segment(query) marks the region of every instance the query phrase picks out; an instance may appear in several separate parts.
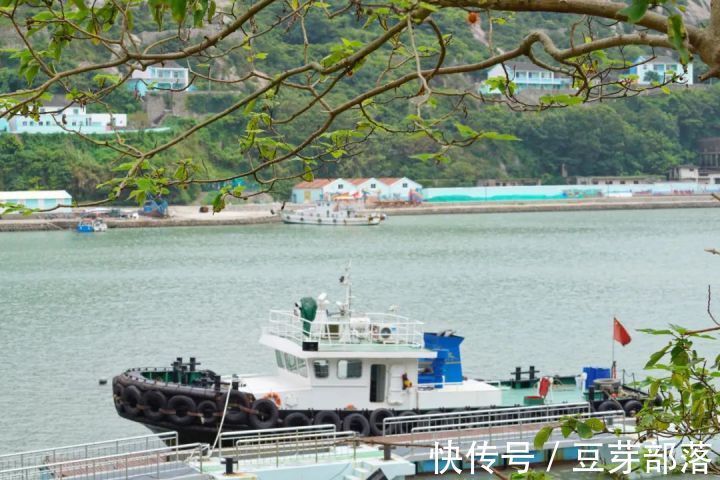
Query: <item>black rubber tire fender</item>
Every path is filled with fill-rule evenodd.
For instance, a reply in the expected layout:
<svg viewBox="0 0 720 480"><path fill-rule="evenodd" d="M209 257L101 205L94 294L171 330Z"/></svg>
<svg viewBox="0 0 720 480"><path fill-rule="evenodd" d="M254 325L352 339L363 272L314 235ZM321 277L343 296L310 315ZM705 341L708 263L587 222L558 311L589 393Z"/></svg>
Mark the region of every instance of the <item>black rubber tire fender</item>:
<svg viewBox="0 0 720 480"><path fill-rule="evenodd" d="M376 436L383 436L383 419L395 416L394 412L388 409L384 408L380 408L371 412L369 417L370 429L371 433Z"/></svg>
<svg viewBox="0 0 720 480"><path fill-rule="evenodd" d="M283 420L284 427L299 427L310 426L311 422L310 418L302 412L292 412Z"/></svg>
<svg viewBox="0 0 720 480"><path fill-rule="evenodd" d="M253 404L251 408L257 412L255 413L251 413L248 417L249 425L256 429L266 429L275 427L277 425L279 418L279 412L277 406L274 401L268 398L257 399Z"/></svg>
<svg viewBox="0 0 720 480"><path fill-rule="evenodd" d="M200 423L207 426L209 425L213 425L216 423L218 416L217 417L218 410L217 405L214 401L208 400L204 400L197 405L197 411L199 415Z"/></svg>
<svg viewBox="0 0 720 480"><path fill-rule="evenodd" d="M623 408L627 417L635 417L639 411L643 408L643 404L639 401L634 399L626 402L623 406Z"/></svg>
<svg viewBox="0 0 720 480"><path fill-rule="evenodd" d="M195 402L189 397L185 395L175 395L169 399L167 404L168 410L173 410L176 412L168 415L168 416L171 421L177 425L186 426L191 424L195 421L195 416L189 414L196 412L197 408Z"/></svg>
<svg viewBox="0 0 720 480"><path fill-rule="evenodd" d="M601 403L597 408L598 413L599 412L607 412L611 411L620 410L622 409L620 405L615 401L611 400L606 400Z"/></svg>
<svg viewBox="0 0 720 480"><path fill-rule="evenodd" d="M143 394L142 399L144 407L143 412L145 417L151 420L158 421L163 419L165 415L164 410L167 406L167 398L160 390L148 390Z"/></svg>
<svg viewBox="0 0 720 480"><path fill-rule="evenodd" d="M230 398L225 416L225 423L237 425L246 425L248 422L248 413L243 408L249 409L251 405L250 402L245 394L236 390L232 390L230 393ZM217 403L218 411L222 415L225 408L226 399L228 394L228 392L220 397Z"/></svg>
<svg viewBox="0 0 720 480"><path fill-rule="evenodd" d="M339 432L342 427L342 422L339 415L335 412L330 410L325 410L317 412L314 416L313 421L313 425L334 425Z"/></svg>
<svg viewBox="0 0 720 480"><path fill-rule="evenodd" d="M343 431L355 431L359 436L364 437L370 435L370 423L366 417L360 413L352 413L343 418Z"/></svg>
<svg viewBox="0 0 720 480"><path fill-rule="evenodd" d="M138 387L134 385L128 385L124 390L122 394L123 406L124 412L131 416L138 416L141 410L140 406L142 402L142 395Z"/></svg>
<svg viewBox="0 0 720 480"><path fill-rule="evenodd" d="M123 385L116 381L115 381L113 385L113 397L116 410L120 413L124 412L123 404L123 400L122 400L124 389Z"/></svg>

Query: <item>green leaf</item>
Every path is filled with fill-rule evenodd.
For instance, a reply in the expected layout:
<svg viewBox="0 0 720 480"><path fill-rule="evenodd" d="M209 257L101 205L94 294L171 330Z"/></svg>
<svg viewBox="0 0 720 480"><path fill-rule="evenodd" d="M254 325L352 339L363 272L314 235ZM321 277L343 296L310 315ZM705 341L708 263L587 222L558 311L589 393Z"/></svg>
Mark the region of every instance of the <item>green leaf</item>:
<svg viewBox="0 0 720 480"><path fill-rule="evenodd" d="M185 16L187 7L187 0L171 0L171 10L173 19L177 22L181 22Z"/></svg>
<svg viewBox="0 0 720 480"><path fill-rule="evenodd" d="M580 438L585 439L590 439L593 435L593 431L591 427L586 423L578 421L576 427L576 431L580 437Z"/></svg>
<svg viewBox="0 0 720 480"><path fill-rule="evenodd" d="M601 432L605 430L605 425L603 421L601 419L597 418L590 418L585 421L585 424L591 428L594 432Z"/></svg>
<svg viewBox="0 0 720 480"><path fill-rule="evenodd" d="M539 451L549 439L553 431L553 426L547 426L540 429L536 435L534 441L534 447Z"/></svg>
<svg viewBox="0 0 720 480"><path fill-rule="evenodd" d="M627 16L629 21L633 23L637 22L644 16L648 9L650 4L650 0L632 0L632 4L618 12L619 14Z"/></svg>
<svg viewBox="0 0 720 480"><path fill-rule="evenodd" d="M477 132L473 129L470 127L465 125L458 122L455 122L455 126L458 131L463 137L467 138L472 137L476 137L478 136L478 132Z"/></svg>
<svg viewBox="0 0 720 480"><path fill-rule="evenodd" d="M654 366L667 352L671 345L667 345L667 346L660 350L652 354L648 362L646 363L645 368L648 369Z"/></svg>
<svg viewBox="0 0 720 480"><path fill-rule="evenodd" d="M690 53L686 46L685 41L687 34L681 14L674 14L669 16L667 20L668 24L668 38L673 46L678 52L680 61L683 65L687 65L690 61Z"/></svg>
<svg viewBox="0 0 720 480"><path fill-rule="evenodd" d="M301 178L305 181L310 182L314 181L314 176L312 168L308 165L306 164L304 168L304 172Z"/></svg>
<svg viewBox="0 0 720 480"><path fill-rule="evenodd" d="M492 131L487 132L483 132L480 136L480 138L491 140L506 141L520 141L521 139L514 135L510 134L504 134Z"/></svg>

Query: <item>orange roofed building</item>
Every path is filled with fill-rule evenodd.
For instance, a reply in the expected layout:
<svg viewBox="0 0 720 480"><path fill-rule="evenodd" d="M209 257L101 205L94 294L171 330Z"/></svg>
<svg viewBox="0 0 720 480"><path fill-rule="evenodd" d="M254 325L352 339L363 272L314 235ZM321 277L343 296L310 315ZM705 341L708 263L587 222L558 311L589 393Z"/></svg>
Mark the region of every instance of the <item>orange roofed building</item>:
<svg viewBox="0 0 720 480"><path fill-rule="evenodd" d="M347 194L358 197L371 198L385 200L393 199L400 200L408 200L411 191L417 192L422 189L422 185L406 177L387 177L379 178L372 177L368 178L351 178L315 179L309 182L305 181L296 184L293 188L290 201L294 203L312 203L323 200L330 200L334 195Z"/></svg>

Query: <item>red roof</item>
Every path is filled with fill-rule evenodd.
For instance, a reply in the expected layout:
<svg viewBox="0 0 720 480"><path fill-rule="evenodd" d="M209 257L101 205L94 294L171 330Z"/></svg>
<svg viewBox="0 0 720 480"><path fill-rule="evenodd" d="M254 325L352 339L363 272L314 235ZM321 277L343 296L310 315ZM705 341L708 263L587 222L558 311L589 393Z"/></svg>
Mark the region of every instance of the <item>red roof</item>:
<svg viewBox="0 0 720 480"><path fill-rule="evenodd" d="M380 181L385 184L389 186L390 186L397 182L401 180L401 178L393 177L382 177L384 178L379 178Z"/></svg>
<svg viewBox="0 0 720 480"><path fill-rule="evenodd" d="M294 186L295 189L318 189L323 187L329 184L336 179L315 179L310 182L304 181L299 183Z"/></svg>
<svg viewBox="0 0 720 480"><path fill-rule="evenodd" d="M355 185L359 185L370 179L371 178L353 178L348 180Z"/></svg>

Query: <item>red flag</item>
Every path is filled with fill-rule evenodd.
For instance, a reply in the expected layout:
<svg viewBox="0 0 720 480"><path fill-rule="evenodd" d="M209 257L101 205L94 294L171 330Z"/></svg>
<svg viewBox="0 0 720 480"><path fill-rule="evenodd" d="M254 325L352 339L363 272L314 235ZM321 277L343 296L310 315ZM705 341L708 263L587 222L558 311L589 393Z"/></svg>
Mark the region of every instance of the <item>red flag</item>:
<svg viewBox="0 0 720 480"><path fill-rule="evenodd" d="M628 345L631 341L631 336L622 324L614 317L613 332L613 336L614 340L618 342L623 346Z"/></svg>

